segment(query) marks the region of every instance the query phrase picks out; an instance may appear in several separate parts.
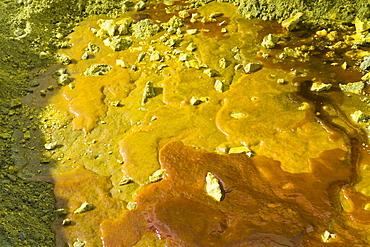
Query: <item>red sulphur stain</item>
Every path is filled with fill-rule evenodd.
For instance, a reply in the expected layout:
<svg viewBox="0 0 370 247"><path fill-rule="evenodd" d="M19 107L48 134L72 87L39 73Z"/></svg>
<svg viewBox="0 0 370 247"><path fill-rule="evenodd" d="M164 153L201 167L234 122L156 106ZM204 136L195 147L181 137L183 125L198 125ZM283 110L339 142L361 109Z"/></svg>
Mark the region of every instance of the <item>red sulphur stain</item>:
<svg viewBox="0 0 370 247"><path fill-rule="evenodd" d="M322 236L325 231L334 232L337 237L331 239L329 245L348 246L349 242L359 246L363 243L358 232L348 230L344 223L348 218L341 213L338 195L341 186L348 181L351 174L349 166L343 158L346 154L343 150L331 150L323 152L318 159L311 159L312 173L292 174L281 170L280 163L266 157L258 156L251 158L243 154L221 155L209 153L186 146L179 142L171 142L160 150L159 159L162 167L167 173L162 181L152 184L135 198L137 205L136 209L124 212L118 219L104 221L101 226L103 244L107 247L132 246L139 242L142 236L148 232L155 232L166 241L167 246L323 246ZM219 203L207 194L205 188L207 171L213 174L220 180L225 196Z"/></svg>

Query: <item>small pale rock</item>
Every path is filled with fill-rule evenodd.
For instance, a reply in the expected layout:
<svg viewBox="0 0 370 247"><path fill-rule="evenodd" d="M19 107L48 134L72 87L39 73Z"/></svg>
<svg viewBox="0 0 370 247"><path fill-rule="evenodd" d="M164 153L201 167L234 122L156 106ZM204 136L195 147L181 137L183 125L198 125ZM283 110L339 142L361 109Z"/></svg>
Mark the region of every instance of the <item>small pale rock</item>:
<svg viewBox="0 0 370 247"><path fill-rule="evenodd" d="M217 70L211 69L206 69L202 72L205 74L209 76L210 77L214 77L219 75L219 72Z"/></svg>
<svg viewBox="0 0 370 247"><path fill-rule="evenodd" d="M230 149L228 153L231 154L245 154L250 157L254 156L253 155L253 153L248 147L242 146L240 147L234 147L230 148Z"/></svg>
<svg viewBox="0 0 370 247"><path fill-rule="evenodd" d="M221 201L223 194L219 180L210 172L207 172L206 181L206 193L210 196L217 201Z"/></svg>
<svg viewBox="0 0 370 247"><path fill-rule="evenodd" d="M147 101L150 97L151 98L155 97L155 93L153 85L153 82L149 81L147 81L145 86L144 89L142 101L142 105L144 105Z"/></svg>
<svg viewBox="0 0 370 247"><path fill-rule="evenodd" d="M123 68L129 68L130 67L129 63L124 60L120 59L118 60L116 60L116 65L121 66Z"/></svg>
<svg viewBox="0 0 370 247"><path fill-rule="evenodd" d="M220 80L216 80L214 86L215 90L218 92L224 92L225 90L225 88L224 81Z"/></svg>
<svg viewBox="0 0 370 247"><path fill-rule="evenodd" d="M74 214L78 214L93 210L94 208L94 206L93 205L86 202L85 202L81 204L81 206L74 211Z"/></svg>
<svg viewBox="0 0 370 247"><path fill-rule="evenodd" d="M186 33L190 35L194 35L194 34L198 33L198 29L190 29L186 30Z"/></svg>
<svg viewBox="0 0 370 247"><path fill-rule="evenodd" d="M344 92L348 93L360 94L364 88L365 87L365 83L361 81L360 82L356 82L345 84L339 84L340 89Z"/></svg>
<svg viewBox="0 0 370 247"><path fill-rule="evenodd" d="M114 20L104 20L100 19L99 21L98 19L98 25L99 25L101 29L105 30L110 37L113 37L115 33L116 29L116 24Z"/></svg>
<svg viewBox="0 0 370 247"><path fill-rule="evenodd" d="M131 211L132 210L136 209L137 203L135 202L128 202L126 206L127 209Z"/></svg>
<svg viewBox="0 0 370 247"><path fill-rule="evenodd" d="M258 70L262 67L262 65L258 63L249 63L244 67L244 71L247 73L251 73L254 72Z"/></svg>
<svg viewBox="0 0 370 247"><path fill-rule="evenodd" d="M85 70L84 75L87 76L99 76L107 74L112 68L112 66L104 64L95 64L93 65L92 65L88 68Z"/></svg>
<svg viewBox="0 0 370 247"><path fill-rule="evenodd" d="M352 114L350 114L351 117L356 123L367 122L367 121L369 118L369 117L365 115L362 111L358 110L356 111Z"/></svg>
<svg viewBox="0 0 370 247"><path fill-rule="evenodd" d="M58 85L63 86L64 86L70 83L71 81L68 75L69 74L64 74L60 75L57 79Z"/></svg>
<svg viewBox="0 0 370 247"><path fill-rule="evenodd" d="M268 34L268 35L264 37L262 42L261 45L266 48L270 49L274 48L279 41L281 39L277 36L272 34Z"/></svg>
<svg viewBox="0 0 370 247"><path fill-rule="evenodd" d="M162 180L164 176L165 171L166 170L160 169L156 171L150 176L149 177L149 181L152 183L158 182Z"/></svg>
<svg viewBox="0 0 370 247"><path fill-rule="evenodd" d="M55 142L50 142L52 143L47 143L44 145L45 149L50 150L52 150L56 148L57 147L57 143Z"/></svg>
<svg viewBox="0 0 370 247"><path fill-rule="evenodd" d="M313 91L319 92L328 91L332 86L332 84L328 84L322 83L314 82L312 85L310 90Z"/></svg>
<svg viewBox="0 0 370 247"><path fill-rule="evenodd" d="M300 21L301 21L302 17L304 14L302 12L298 12L293 16L283 21L282 24L281 24L283 28L285 28L290 31L294 30L297 26Z"/></svg>

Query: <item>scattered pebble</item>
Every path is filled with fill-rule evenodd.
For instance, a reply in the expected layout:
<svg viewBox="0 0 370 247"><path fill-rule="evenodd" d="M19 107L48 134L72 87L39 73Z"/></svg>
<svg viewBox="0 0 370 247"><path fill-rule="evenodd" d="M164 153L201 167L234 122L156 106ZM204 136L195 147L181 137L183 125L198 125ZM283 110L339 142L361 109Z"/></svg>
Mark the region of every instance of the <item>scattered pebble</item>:
<svg viewBox="0 0 370 247"><path fill-rule="evenodd" d="M310 90L312 91L321 92L330 90L330 89L332 86L332 84L328 84L317 82L313 82L313 83Z"/></svg>
<svg viewBox="0 0 370 247"><path fill-rule="evenodd" d="M144 89L142 100L142 105L146 104L149 98L151 98L155 97L155 93L153 85L153 82L149 81L147 81L145 86Z"/></svg>
<svg viewBox="0 0 370 247"><path fill-rule="evenodd" d="M93 65L92 65L88 68L85 70L84 75L87 76L99 76L107 74L112 68L112 66L104 64L95 64Z"/></svg>
<svg viewBox="0 0 370 247"><path fill-rule="evenodd" d="M356 111L352 114L350 114L351 118L357 123L367 122L369 118L369 117L364 114L361 110L358 110Z"/></svg>
<svg viewBox="0 0 370 247"><path fill-rule="evenodd" d="M164 178L165 170L161 169L160 169L156 171L150 176L149 177L149 181L152 183L158 182L162 180Z"/></svg>
<svg viewBox="0 0 370 247"><path fill-rule="evenodd" d="M131 211L132 210L136 209L137 203L135 202L128 202L126 206L127 209Z"/></svg>
<svg viewBox="0 0 370 247"><path fill-rule="evenodd" d="M221 80L216 80L214 86L214 87L216 91L221 93L225 91L225 81Z"/></svg>
<svg viewBox="0 0 370 247"><path fill-rule="evenodd" d="M253 155L253 153L248 147L242 146L238 147L232 147L230 148L228 153L231 154L246 154L247 156L252 157Z"/></svg>
<svg viewBox="0 0 370 247"><path fill-rule="evenodd" d="M268 34L268 35L264 37L262 42L261 45L266 48L270 49L274 48L279 41L280 41L280 37L272 34Z"/></svg>
<svg viewBox="0 0 370 247"><path fill-rule="evenodd" d="M71 81L68 74L64 74L60 75L57 79L58 85L63 86L64 86L68 85Z"/></svg>
<svg viewBox="0 0 370 247"><path fill-rule="evenodd" d="M81 204L81 206L74 211L74 214L78 214L93 210L94 208L94 206L93 205L86 202L85 202Z"/></svg>
<svg viewBox="0 0 370 247"><path fill-rule="evenodd" d="M202 72L205 74L209 76L210 77L215 77L219 75L219 72L217 70L213 69L206 69Z"/></svg>
<svg viewBox="0 0 370 247"><path fill-rule="evenodd" d="M207 172L206 181L206 193L214 199L220 202L223 197L223 193L221 187L221 185L219 181L211 172Z"/></svg>
<svg viewBox="0 0 370 247"><path fill-rule="evenodd" d="M252 73L260 69L261 69L262 65L258 63L249 63L244 67L244 71L247 73Z"/></svg>
<svg viewBox="0 0 370 247"><path fill-rule="evenodd" d="M361 81L360 82L356 82L344 84L339 84L340 89L344 92L349 93L360 94L363 90L365 86L365 83Z"/></svg>
<svg viewBox="0 0 370 247"><path fill-rule="evenodd" d="M297 28L297 26L302 19L302 18L304 14L302 12L298 12L293 16L283 21L281 25L282 25L282 27L287 29L287 30L291 31Z"/></svg>
<svg viewBox="0 0 370 247"><path fill-rule="evenodd" d="M69 225L73 222L71 220L67 218L68 219L65 219L62 221L62 225L65 226Z"/></svg>

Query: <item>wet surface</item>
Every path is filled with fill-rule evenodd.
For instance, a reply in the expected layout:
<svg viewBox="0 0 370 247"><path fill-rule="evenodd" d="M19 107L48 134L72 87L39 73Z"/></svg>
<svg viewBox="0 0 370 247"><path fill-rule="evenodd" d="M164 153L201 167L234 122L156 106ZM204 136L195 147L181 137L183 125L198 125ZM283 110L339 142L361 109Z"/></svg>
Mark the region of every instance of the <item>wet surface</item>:
<svg viewBox="0 0 370 247"><path fill-rule="evenodd" d="M367 134L364 128L352 119L351 114L359 108L368 115L365 89L359 94L343 93L339 85L360 81L362 74L354 68L354 59L343 49L327 48L345 40L339 36L332 40L309 31L286 32L276 23L245 19L238 15L234 6L214 2L189 13L190 17L181 17L182 6L165 11L161 6L136 13L131 11L116 19L97 16L80 23L69 36L72 47L59 52L71 58L71 63L64 66L70 81L62 86L56 82L60 76L53 73L61 67L49 68L42 77L34 76L42 83L37 90L54 84L55 89L44 94L34 93L25 98L25 102L46 105L43 131L50 148L45 153L45 157L53 161L52 169L40 172L40 179L54 183L57 207L66 209L67 215L57 218L53 226L59 244L80 241L92 246L236 246L318 246L322 245L343 246L350 242L355 246L366 246L370 203L367 143ZM184 25L174 32L162 30L145 40L135 38L130 33L118 35L118 24L127 22L131 16L134 23L149 19L153 25L168 22L175 15L180 17ZM208 171L220 181L223 196L220 202L207 195L204 182ZM132 46L116 51L107 43L113 36L132 40ZM85 71L96 63L110 68L105 75L87 76ZM267 34L278 35L279 41L272 50L260 45ZM98 35L105 20L114 20L113 34ZM93 210L80 214L73 213L85 200L95 206ZM247 74L245 67L252 62L262 65L259 70ZM165 176L154 183L149 178L161 168ZM314 84L331 84L330 90L311 90ZM100 47L97 53L86 49L92 44ZM240 154L227 154L237 149L250 151ZM190 15L196 13L200 16L192 24ZM66 217L72 221L70 225L61 224ZM196 28L198 33L186 32ZM87 50L87 59L81 59ZM223 89L214 87L218 83Z"/></svg>
<svg viewBox="0 0 370 247"><path fill-rule="evenodd" d="M113 221L105 221L102 225L103 241L106 246L132 246L140 239L140 235L149 230L154 231L166 240L168 246L257 246L262 243L280 246L301 246L320 245L322 234L332 226L338 236L332 242L337 246L346 246L348 242L355 244L364 244L356 233L349 235L344 231L346 218L337 212L340 208L337 194L341 185L350 182L351 169L344 157L347 153L338 149L324 152L317 158L311 160L311 174L292 174L281 170L279 162L262 156L250 158L242 154L220 155L198 151L179 142L171 142L161 149L159 159L162 167L166 172L164 180L150 186L134 199L138 206L134 211L125 213L119 218ZM219 203L204 192L206 172L212 172L221 182L225 195ZM118 233L114 230L122 228L129 230Z"/></svg>

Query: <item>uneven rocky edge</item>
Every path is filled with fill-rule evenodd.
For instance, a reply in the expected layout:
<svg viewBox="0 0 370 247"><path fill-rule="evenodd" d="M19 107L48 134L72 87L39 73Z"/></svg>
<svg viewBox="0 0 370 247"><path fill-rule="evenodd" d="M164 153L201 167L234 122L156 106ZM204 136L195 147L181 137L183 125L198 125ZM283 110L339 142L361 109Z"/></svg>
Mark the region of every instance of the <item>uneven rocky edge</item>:
<svg viewBox="0 0 370 247"><path fill-rule="evenodd" d="M367 1L326 0L322 1L303 0L297 1L269 0L221 0L221 2L231 2L239 7L239 13L248 18L260 18L266 20L275 20L280 22L288 18L293 14L297 12L303 12L305 16L304 23L308 26L323 26L353 23L356 17L362 20L369 18L370 14L369 5Z"/></svg>

